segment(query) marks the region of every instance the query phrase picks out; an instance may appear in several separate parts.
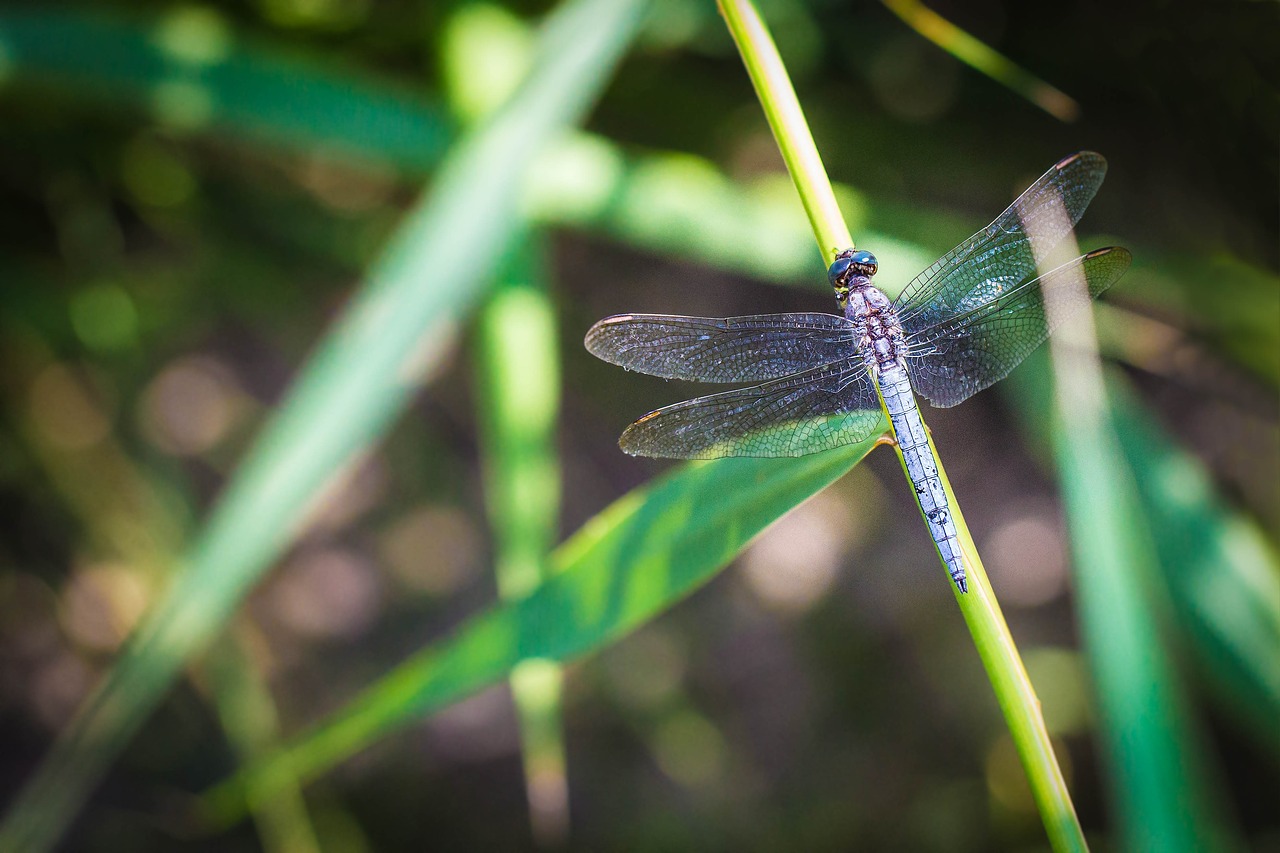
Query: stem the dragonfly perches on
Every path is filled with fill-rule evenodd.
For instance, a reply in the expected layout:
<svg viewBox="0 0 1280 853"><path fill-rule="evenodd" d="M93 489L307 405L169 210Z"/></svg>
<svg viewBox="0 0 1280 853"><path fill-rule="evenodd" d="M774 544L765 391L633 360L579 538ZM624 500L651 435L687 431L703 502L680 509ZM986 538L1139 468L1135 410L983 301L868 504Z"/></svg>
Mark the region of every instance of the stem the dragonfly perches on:
<svg viewBox="0 0 1280 853"><path fill-rule="evenodd" d="M992 590L931 436L927 440L952 510L969 582L969 595L955 595L1009 728L1053 848L1059 851L1086 850L1087 846L1041 713L1039 702ZM748 0L719 0L721 11L740 52L788 168L802 200L825 260L830 264L837 252L855 244L850 236L780 55L757 11ZM899 447L899 460L907 467Z"/></svg>

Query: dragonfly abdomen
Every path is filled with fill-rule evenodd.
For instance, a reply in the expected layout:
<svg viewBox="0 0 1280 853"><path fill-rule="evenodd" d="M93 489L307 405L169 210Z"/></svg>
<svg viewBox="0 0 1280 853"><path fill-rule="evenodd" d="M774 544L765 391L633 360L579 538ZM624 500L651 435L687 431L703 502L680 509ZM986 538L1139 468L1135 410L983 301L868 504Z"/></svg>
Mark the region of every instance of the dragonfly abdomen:
<svg viewBox="0 0 1280 853"><path fill-rule="evenodd" d="M902 456L908 477L912 484L919 507L951 578L961 593L967 592L967 581L956 528L950 505L938 473L938 469L903 360L886 365L882 364L874 371Z"/></svg>
<svg viewBox="0 0 1280 853"><path fill-rule="evenodd" d="M921 511L951 578L961 593L967 592L967 580L950 505L938 473L938 466L929 442L905 365L907 352L902 324L889 298L870 282L870 274L833 278L849 286L842 302L847 319L853 323L861 355L868 371L876 380ZM875 259L871 256L870 269L874 275Z"/></svg>

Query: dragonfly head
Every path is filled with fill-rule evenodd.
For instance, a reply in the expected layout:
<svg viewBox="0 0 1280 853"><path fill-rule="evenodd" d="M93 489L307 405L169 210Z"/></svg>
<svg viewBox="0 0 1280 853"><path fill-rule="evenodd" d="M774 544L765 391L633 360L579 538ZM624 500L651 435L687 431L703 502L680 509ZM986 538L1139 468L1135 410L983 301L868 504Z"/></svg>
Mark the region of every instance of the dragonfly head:
<svg viewBox="0 0 1280 853"><path fill-rule="evenodd" d="M858 278L867 279L859 284L868 284L870 278L874 276L878 268L877 260L873 254L864 250L847 249L838 253L828 272L830 283L842 301L846 298L850 287L860 283L852 280Z"/></svg>

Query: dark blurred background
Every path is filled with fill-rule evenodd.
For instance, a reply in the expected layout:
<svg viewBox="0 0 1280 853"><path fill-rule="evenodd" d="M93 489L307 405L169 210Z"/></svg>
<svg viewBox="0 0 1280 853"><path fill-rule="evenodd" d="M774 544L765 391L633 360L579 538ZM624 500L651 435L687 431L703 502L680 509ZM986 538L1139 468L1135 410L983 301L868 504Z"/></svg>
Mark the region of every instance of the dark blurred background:
<svg viewBox="0 0 1280 853"><path fill-rule="evenodd" d="M515 44L550 4L467 5L357 0L246 0L196 5L159 3L0 5L0 465L4 531L0 552L0 798L9 801L113 656L289 382L469 117L458 21L482 8L497 44ZM1128 245L1137 261L1099 310L1101 341L1166 429L1209 473L1225 503L1274 542L1280 523L1280 240L1280 28L1274 3L936 3L929 7L1075 100L1080 117L1066 123L922 38L880 3L762 3L858 242L881 255L884 281L899 285L999 211L1059 157L1087 147L1110 159L1109 178L1079 229L1082 246ZM884 450L764 534L727 572L653 623L568 671L564 716L572 848L1030 850L1047 844L1012 745L895 458ZM464 323L435 379L315 525L254 593L232 629L269 685L284 732L296 732L495 598L479 465L470 332ZM670 217L636 204L611 219L544 213L563 364L564 535L667 466L621 455L615 437L634 417L688 390L596 363L580 346L591 322L619 310L719 315L832 308L819 256L800 229L791 266L718 256L671 238ZM1067 534L1044 439L1025 423L1017 397L991 390L953 410L924 411L1047 712L1085 829L1101 850L1116 838L1071 596ZM323 850L520 848L532 845L515 718L506 687L494 687L391 738L307 789L309 811ZM597 142L630 164L675 161L689 179L751 188L794 221L797 209L764 117L714 5L702 0L661 0L585 127ZM198 667L131 744L71 832L68 850L258 849L251 823L210 838L185 820L191 796L238 766ZM1177 648L1232 820L1254 849L1280 849L1277 763ZM204 35L181 44L247 50L240 111L218 112L179 86L153 81L143 54L167 33ZM283 107L255 80L313 80ZM366 144L356 132L392 112L386 133ZM725 211L693 208L710 234Z"/></svg>

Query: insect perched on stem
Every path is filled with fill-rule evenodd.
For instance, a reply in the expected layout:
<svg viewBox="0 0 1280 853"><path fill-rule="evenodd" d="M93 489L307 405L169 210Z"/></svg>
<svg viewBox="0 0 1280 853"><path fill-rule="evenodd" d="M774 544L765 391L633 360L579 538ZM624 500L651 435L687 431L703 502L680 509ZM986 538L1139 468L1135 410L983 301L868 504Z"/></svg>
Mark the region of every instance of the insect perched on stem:
<svg viewBox="0 0 1280 853"><path fill-rule="evenodd" d="M641 456L704 459L732 456L780 457L806 455L861 441L880 427L882 399L920 507L952 579L962 593L967 591L966 576L950 507L915 399L917 392L936 406L951 407L1002 379L1048 337L1054 325L1110 287L1130 265L1131 253L1119 247L1102 248L1044 270L1044 260L1071 232L1103 181L1107 165L1102 155L1085 151L1059 161L995 220L920 273L893 302L872 283L878 263L870 251L840 251L827 273L843 314L791 313L718 318L631 314L611 316L594 324L585 337L586 349L606 361L654 376L718 383L760 383L667 406L643 416L624 431L619 442L624 452Z"/></svg>

